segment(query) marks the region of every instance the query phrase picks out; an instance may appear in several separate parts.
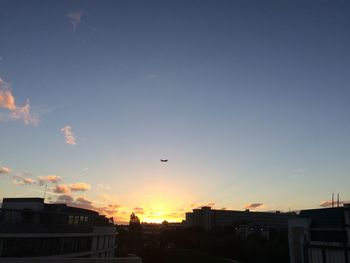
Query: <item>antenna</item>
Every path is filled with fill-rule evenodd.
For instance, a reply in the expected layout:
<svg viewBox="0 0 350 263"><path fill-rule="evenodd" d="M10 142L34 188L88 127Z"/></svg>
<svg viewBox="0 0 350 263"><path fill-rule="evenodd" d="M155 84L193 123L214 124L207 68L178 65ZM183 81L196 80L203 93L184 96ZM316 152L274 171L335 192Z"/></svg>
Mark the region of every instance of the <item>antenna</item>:
<svg viewBox="0 0 350 263"><path fill-rule="evenodd" d="M45 186L44 198L44 202L45 200L47 188L47 183Z"/></svg>
<svg viewBox="0 0 350 263"><path fill-rule="evenodd" d="M339 200L339 192L337 195L337 206L338 208L340 203Z"/></svg>
<svg viewBox="0 0 350 263"><path fill-rule="evenodd" d="M334 206L334 193L332 193L332 209Z"/></svg>

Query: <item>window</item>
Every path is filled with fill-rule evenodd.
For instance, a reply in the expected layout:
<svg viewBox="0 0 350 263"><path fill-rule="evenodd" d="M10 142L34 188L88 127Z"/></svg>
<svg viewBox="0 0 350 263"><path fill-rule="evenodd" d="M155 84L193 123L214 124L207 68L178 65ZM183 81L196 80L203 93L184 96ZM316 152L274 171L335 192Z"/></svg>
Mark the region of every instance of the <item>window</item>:
<svg viewBox="0 0 350 263"><path fill-rule="evenodd" d="M73 215L69 215L68 220L68 225L73 225L74 221L74 216Z"/></svg>
<svg viewBox="0 0 350 263"><path fill-rule="evenodd" d="M78 225L79 221L79 216L74 216L74 225Z"/></svg>

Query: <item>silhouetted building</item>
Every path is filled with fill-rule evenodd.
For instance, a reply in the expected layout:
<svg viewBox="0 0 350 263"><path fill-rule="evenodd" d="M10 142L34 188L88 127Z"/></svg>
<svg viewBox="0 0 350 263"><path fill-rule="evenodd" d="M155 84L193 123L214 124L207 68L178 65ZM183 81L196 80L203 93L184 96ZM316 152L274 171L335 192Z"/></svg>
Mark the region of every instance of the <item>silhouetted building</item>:
<svg viewBox="0 0 350 263"><path fill-rule="evenodd" d="M244 211L226 210L215 210L208 207L203 207L200 209L193 209L194 212L186 213L186 227L202 227L208 230L219 227L235 226L244 225L252 225L255 227L260 227L264 229L274 229L287 228L288 224L288 219L296 217L295 213L266 212L253 212L248 210Z"/></svg>
<svg viewBox="0 0 350 263"><path fill-rule="evenodd" d="M0 257L47 257L51 256L58 257L114 257L116 246L116 237L117 233L114 224L107 218L94 211L80 208L71 207L64 204L45 204L43 198L4 198L0 212Z"/></svg>
<svg viewBox="0 0 350 263"><path fill-rule="evenodd" d="M289 240L290 262L293 263L350 263L350 204L345 204L344 207L326 208L320 209L302 210L298 218L289 220Z"/></svg>

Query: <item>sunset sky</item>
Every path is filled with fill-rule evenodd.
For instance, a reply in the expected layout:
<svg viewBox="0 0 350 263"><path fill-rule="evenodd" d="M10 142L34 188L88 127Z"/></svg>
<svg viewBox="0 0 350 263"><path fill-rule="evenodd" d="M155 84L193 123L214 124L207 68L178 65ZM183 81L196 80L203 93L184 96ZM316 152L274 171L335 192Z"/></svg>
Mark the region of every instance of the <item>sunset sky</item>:
<svg viewBox="0 0 350 263"><path fill-rule="evenodd" d="M204 0L144 1L32 1L0 0L0 197L42 197L47 184L46 202L61 202L97 210L124 223L133 211L145 222L182 221L185 212L204 205L220 208L243 210L246 206L259 211L280 210L284 211L319 207L330 200L332 192L339 193L343 201L350 201L350 2L341 0L319 1ZM159 159L170 159L162 164Z"/></svg>

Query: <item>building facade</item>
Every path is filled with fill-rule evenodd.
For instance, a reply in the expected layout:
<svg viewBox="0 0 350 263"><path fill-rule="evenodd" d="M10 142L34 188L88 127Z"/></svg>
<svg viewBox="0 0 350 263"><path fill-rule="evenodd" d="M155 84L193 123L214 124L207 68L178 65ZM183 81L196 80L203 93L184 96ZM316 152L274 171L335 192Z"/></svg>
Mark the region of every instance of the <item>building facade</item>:
<svg viewBox="0 0 350 263"><path fill-rule="evenodd" d="M72 258L81 257L114 257L116 247L116 229L112 221L94 211L85 209L67 206L66 204L45 204L43 198L4 198L2 204L0 211L0 258L23 257L68 257Z"/></svg>
<svg viewBox="0 0 350 263"><path fill-rule="evenodd" d="M320 209L302 210L299 215L298 218L290 220L288 225L289 239L290 263L350 263L350 204L346 204L342 207L326 208Z"/></svg>
<svg viewBox="0 0 350 263"><path fill-rule="evenodd" d="M219 227L235 226L244 225L250 225L256 227L260 227L264 229L272 229L287 228L288 224L288 219L296 217L295 213L266 212L253 212L248 210L244 211L228 210L215 210L208 207L203 207L200 209L193 209L194 212L186 213L186 227L202 227L208 230Z"/></svg>

